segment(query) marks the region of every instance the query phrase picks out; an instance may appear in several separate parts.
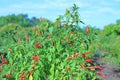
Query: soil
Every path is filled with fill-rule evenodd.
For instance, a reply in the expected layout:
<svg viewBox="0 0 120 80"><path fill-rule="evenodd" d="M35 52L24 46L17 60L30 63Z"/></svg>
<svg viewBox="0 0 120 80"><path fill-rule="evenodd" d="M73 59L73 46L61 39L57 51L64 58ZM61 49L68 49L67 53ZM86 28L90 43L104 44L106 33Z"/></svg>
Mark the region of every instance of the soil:
<svg viewBox="0 0 120 80"><path fill-rule="evenodd" d="M103 67L104 69L100 71L105 75L105 78L102 78L102 80L120 80L120 67L118 67L108 62L105 58L101 58L97 56L95 56L94 59L96 60L97 64Z"/></svg>

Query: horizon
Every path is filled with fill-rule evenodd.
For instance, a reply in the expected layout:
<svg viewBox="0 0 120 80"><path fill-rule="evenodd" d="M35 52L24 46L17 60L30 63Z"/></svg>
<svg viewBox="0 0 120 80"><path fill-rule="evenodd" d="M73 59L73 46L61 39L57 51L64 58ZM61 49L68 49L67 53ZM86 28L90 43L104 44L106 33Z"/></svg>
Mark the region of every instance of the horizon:
<svg viewBox="0 0 120 80"><path fill-rule="evenodd" d="M22 13L23 14L27 14L29 18L34 17L40 18L41 17L48 19L52 21L54 21L59 15L63 15L65 12L66 8L68 8L68 9L73 6L74 2L79 8L80 18L84 23L85 21L86 25L91 25L93 27L100 28L98 29L103 29L105 25L107 25L113 23L113 25L116 21L116 20L120 19L120 15L119 17L120 11L119 7L120 1L120 0L111 0L107 1L103 0L99 1L95 0L89 1L91 0L85 0L87 1L81 0L51 0L53 1L47 0L27 0L23 1L13 0L12 1L8 0L1 0L0 3L1 3L0 8L0 16L5 16L13 14L17 15Z"/></svg>

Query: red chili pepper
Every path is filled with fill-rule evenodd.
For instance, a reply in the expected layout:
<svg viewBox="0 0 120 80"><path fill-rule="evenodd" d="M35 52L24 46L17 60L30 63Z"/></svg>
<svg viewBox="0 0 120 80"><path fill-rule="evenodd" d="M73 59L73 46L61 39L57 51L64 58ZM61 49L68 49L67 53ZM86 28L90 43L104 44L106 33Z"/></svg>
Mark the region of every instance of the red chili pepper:
<svg viewBox="0 0 120 80"><path fill-rule="evenodd" d="M85 54L91 54L91 52L84 52L86 53L82 53Z"/></svg>
<svg viewBox="0 0 120 80"><path fill-rule="evenodd" d="M49 39L51 36L49 33L47 37Z"/></svg>
<svg viewBox="0 0 120 80"><path fill-rule="evenodd" d="M36 61L41 59L40 58L38 55L34 55L36 56L32 56L34 60L33 65L34 63L34 67L36 65Z"/></svg>
<svg viewBox="0 0 120 80"><path fill-rule="evenodd" d="M84 69L85 69L85 66L82 64L79 65Z"/></svg>
<svg viewBox="0 0 120 80"><path fill-rule="evenodd" d="M42 46L42 44L40 43L35 43L37 44L33 47L38 48Z"/></svg>
<svg viewBox="0 0 120 80"><path fill-rule="evenodd" d="M63 39L66 41L68 41L69 38L67 37Z"/></svg>
<svg viewBox="0 0 120 80"><path fill-rule="evenodd" d="M20 77L20 80L25 80L25 75L26 77L29 73L30 72L25 73L23 71Z"/></svg>
<svg viewBox="0 0 120 80"><path fill-rule="evenodd" d="M8 61L3 61L2 64L9 64Z"/></svg>
<svg viewBox="0 0 120 80"><path fill-rule="evenodd" d="M97 72L97 74L103 78L107 77L101 72Z"/></svg>
<svg viewBox="0 0 120 80"><path fill-rule="evenodd" d="M101 66L89 66L88 69L98 69L102 70L105 69Z"/></svg>
<svg viewBox="0 0 120 80"><path fill-rule="evenodd" d="M84 58L85 60L86 56L85 54L84 54L82 54L82 58Z"/></svg>
<svg viewBox="0 0 120 80"><path fill-rule="evenodd" d="M87 54L91 54L91 52L86 52L82 54L82 58L86 59L87 57L86 56Z"/></svg>
<svg viewBox="0 0 120 80"><path fill-rule="evenodd" d="M72 56L76 57L80 54L78 53L76 53Z"/></svg>
<svg viewBox="0 0 120 80"><path fill-rule="evenodd" d="M40 57L37 55L33 56L32 56L35 61L38 60L40 60Z"/></svg>
<svg viewBox="0 0 120 80"><path fill-rule="evenodd" d="M39 48L39 43L36 43L35 48Z"/></svg>
<svg viewBox="0 0 120 80"><path fill-rule="evenodd" d="M103 70L104 68L101 66L95 66L96 70L97 69Z"/></svg>
<svg viewBox="0 0 120 80"><path fill-rule="evenodd" d="M70 71L72 69L70 68L66 68L67 71Z"/></svg>
<svg viewBox="0 0 120 80"><path fill-rule="evenodd" d="M23 71L20 77L23 77L21 78L25 77L25 73Z"/></svg>
<svg viewBox="0 0 120 80"><path fill-rule="evenodd" d="M86 30L86 35L89 33L89 29L87 25Z"/></svg>
<svg viewBox="0 0 120 80"><path fill-rule="evenodd" d="M4 56L2 56L2 64L8 64L8 61L5 61Z"/></svg>
<svg viewBox="0 0 120 80"><path fill-rule="evenodd" d="M74 57L71 56L66 59L69 60L70 60Z"/></svg>
<svg viewBox="0 0 120 80"><path fill-rule="evenodd" d="M20 77L20 80L25 80L25 78L24 77Z"/></svg>
<svg viewBox="0 0 120 80"><path fill-rule="evenodd" d="M20 80L25 80L25 73L23 71L20 77Z"/></svg>
<svg viewBox="0 0 120 80"><path fill-rule="evenodd" d="M11 74L7 74L6 77L9 78L11 77Z"/></svg>
<svg viewBox="0 0 120 80"><path fill-rule="evenodd" d="M93 66L90 66L86 68L90 69L95 69L95 67Z"/></svg>
<svg viewBox="0 0 120 80"><path fill-rule="evenodd" d="M91 59L84 60L88 63L93 62L95 60Z"/></svg>

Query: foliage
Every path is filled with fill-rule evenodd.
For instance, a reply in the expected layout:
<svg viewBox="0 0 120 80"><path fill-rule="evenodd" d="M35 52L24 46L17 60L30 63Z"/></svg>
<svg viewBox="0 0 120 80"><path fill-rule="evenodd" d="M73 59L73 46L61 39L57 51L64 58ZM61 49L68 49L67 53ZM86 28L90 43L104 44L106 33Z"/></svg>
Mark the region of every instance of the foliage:
<svg viewBox="0 0 120 80"><path fill-rule="evenodd" d="M60 27L61 25L64 26L75 26L73 27L79 26L79 22L80 23L84 24L84 22L80 20L80 15L78 11L79 7L76 6L76 4L74 4L73 7L70 8L70 10L66 9L66 13L63 15L61 15L57 18L55 23L56 23L58 27L60 23Z"/></svg>
<svg viewBox="0 0 120 80"><path fill-rule="evenodd" d="M120 44L119 46L120 40L120 20L117 20L115 24L110 24L106 25L104 29L100 30L89 25L83 28L80 28L80 24L84 24L84 22L80 19L80 15L78 12L78 7L74 4L70 9L66 9L66 11L64 15L60 15L56 20L55 22L52 22L44 18L42 18L38 19L34 17L30 19L29 19L27 15L22 14L16 15L11 15L4 17L0 17L0 29L0 70L1 76L0 74L0 79L5 80L38 80L93 80L98 79L98 80L102 79L97 75L101 75L101 77L105 78L105 75L100 72L96 72L96 68L102 70L103 68L95 63L95 61L93 58L95 55L106 58L108 61L116 65L120 66L120 61L118 60L120 57L119 55L120 49L119 50ZM110 54L102 54L106 52ZM30 27L30 26L34 26L35 27Z"/></svg>
<svg viewBox="0 0 120 80"><path fill-rule="evenodd" d="M103 34L107 35L107 36L112 34L113 35L120 35L120 20L118 20L117 19L116 24L108 24L108 25L104 27L104 33Z"/></svg>
<svg viewBox="0 0 120 80"><path fill-rule="evenodd" d="M87 67L94 66L97 66L95 65L97 64L92 65L94 60L90 59L94 56L93 52L94 53L93 47L90 46L96 38L94 37L96 36L93 28L89 28L87 31L87 35L86 32L80 28L78 24L83 23L79 18L78 11L77 12L78 8L75 4L71 9L70 11L66 12L62 19L58 18L56 22L54 23L53 23L48 20L41 18L40 21L41 23L36 25L35 27L27 28L23 28L24 25L16 24L9 24L1 28L3 31L1 32L1 36L2 40L0 39L2 46L0 46L1 53L1 65L0 63L1 74L0 79L7 80L5 79L12 80L16 80L20 79L21 80L26 79L33 80L31 79L38 80L51 80L49 79L56 80L75 80L73 79L80 80L86 80L90 79L94 80L98 78L97 74L95 71L95 67L92 70ZM59 25L55 25L60 21L65 21L65 26ZM23 15L19 15L19 19L23 19ZM6 57L2 56L5 55L5 51L7 56Z"/></svg>
<svg viewBox="0 0 120 80"><path fill-rule="evenodd" d="M13 15L9 15L4 17L5 16L0 17L0 27L4 26L8 24L13 23L17 24L23 27L27 27L36 26L34 25L39 24L39 19L38 19L34 17L30 19L29 20L28 15L24 14L18 14L20 15L11 14Z"/></svg>
<svg viewBox="0 0 120 80"><path fill-rule="evenodd" d="M120 61L118 59L120 58L119 53L120 55L120 48L119 50L120 44L119 45L120 41L119 38L120 40L120 20L118 20L117 19L116 24L109 24L106 26L105 26L103 30L101 30L98 37L99 37L97 43L100 43L98 47L100 47L98 48L104 52L102 53L107 52L107 54L103 54L102 58L103 57L106 58L109 62L115 65L120 66Z"/></svg>

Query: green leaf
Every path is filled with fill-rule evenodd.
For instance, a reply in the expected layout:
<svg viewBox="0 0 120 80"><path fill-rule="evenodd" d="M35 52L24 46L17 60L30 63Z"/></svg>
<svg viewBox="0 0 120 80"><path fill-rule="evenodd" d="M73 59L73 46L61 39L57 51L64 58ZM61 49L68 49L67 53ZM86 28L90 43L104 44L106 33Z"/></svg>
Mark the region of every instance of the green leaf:
<svg viewBox="0 0 120 80"><path fill-rule="evenodd" d="M33 75L34 80L39 80L40 73L39 70L36 70ZM41 75L42 75L42 74L41 73Z"/></svg>

